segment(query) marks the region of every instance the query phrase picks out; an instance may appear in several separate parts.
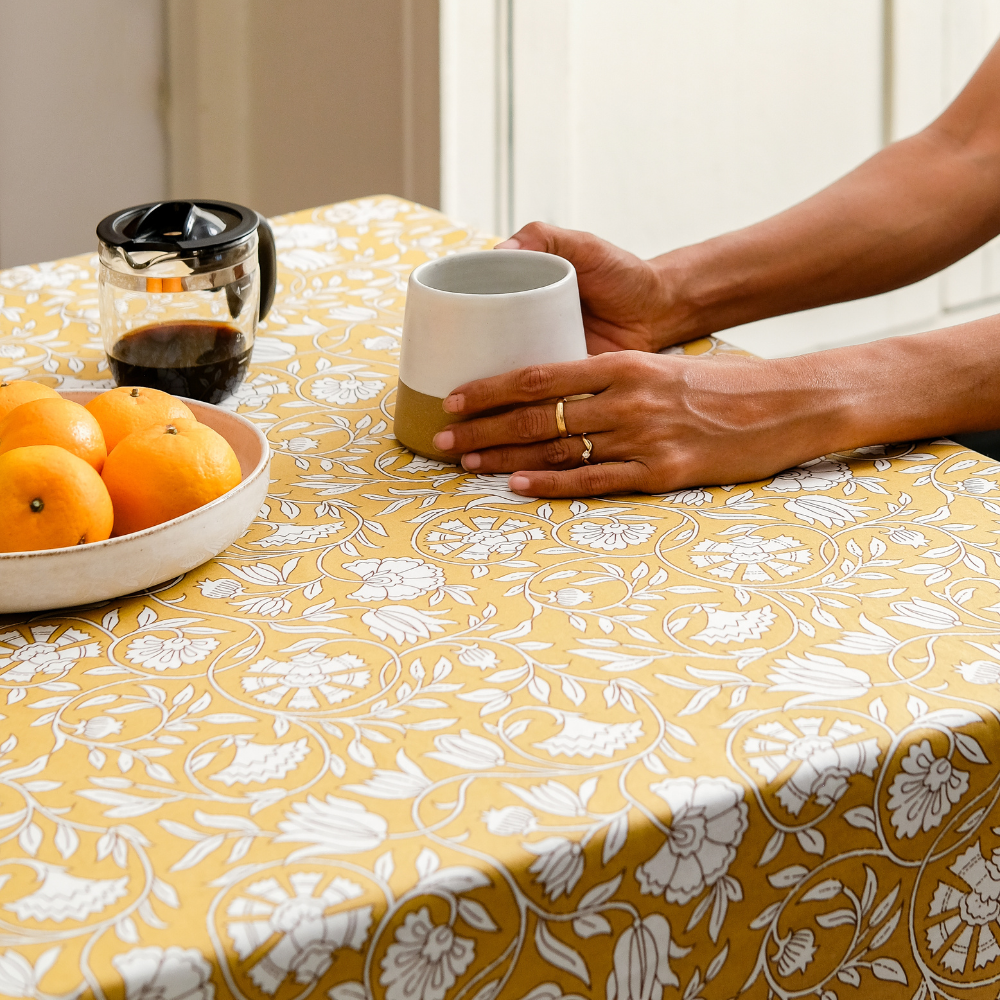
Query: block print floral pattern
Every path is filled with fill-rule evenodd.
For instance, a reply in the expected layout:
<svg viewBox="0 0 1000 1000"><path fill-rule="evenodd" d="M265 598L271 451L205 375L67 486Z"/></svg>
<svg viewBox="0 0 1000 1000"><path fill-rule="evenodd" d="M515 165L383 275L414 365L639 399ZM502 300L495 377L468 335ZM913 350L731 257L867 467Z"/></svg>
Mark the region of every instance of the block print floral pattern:
<svg viewBox="0 0 1000 1000"><path fill-rule="evenodd" d="M227 551L182 579L100 606L5 618L0 633L0 995L39 1000L96 996L141 1000L706 1000L995 999L1000 975L1000 544L1000 466L946 441L875 446L819 458L755 484L691 487L661 495L546 502L513 494L504 475L475 475L406 453L391 434L406 279L418 262L491 242L414 203L379 195L275 219L280 289L259 338L248 379L225 405L265 429L273 448L270 492L252 528ZM0 369L69 389L109 384L93 317L93 257L0 271ZM711 338L674 349L709 364L732 348Z"/></svg>

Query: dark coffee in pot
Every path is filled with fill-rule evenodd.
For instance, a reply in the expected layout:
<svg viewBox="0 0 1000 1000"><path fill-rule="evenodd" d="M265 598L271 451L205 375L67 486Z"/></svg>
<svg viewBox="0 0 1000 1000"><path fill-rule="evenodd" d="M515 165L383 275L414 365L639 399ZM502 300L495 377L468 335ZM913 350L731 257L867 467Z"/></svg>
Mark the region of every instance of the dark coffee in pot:
<svg viewBox="0 0 1000 1000"><path fill-rule="evenodd" d="M145 386L211 403L217 403L234 392L245 376L252 350L244 333L228 323L213 321L184 320L146 325L130 332L116 342L108 353L108 360L116 385Z"/></svg>

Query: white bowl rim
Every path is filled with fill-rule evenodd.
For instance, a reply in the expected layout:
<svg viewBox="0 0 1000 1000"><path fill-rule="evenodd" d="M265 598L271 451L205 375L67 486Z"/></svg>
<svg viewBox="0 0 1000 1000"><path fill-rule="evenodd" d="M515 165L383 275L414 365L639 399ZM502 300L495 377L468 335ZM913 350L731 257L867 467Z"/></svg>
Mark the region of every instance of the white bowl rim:
<svg viewBox="0 0 1000 1000"><path fill-rule="evenodd" d="M270 459L270 447L266 437L257 426L242 416L208 403L182 396L178 396L186 405L194 404L195 412L200 408L209 408L225 414L226 418L233 419L251 431L261 445L261 457L253 470L234 487L214 500L180 516L139 531L86 544L85 551L90 552L102 547L111 547L153 535L198 515L249 487L265 469ZM80 552L82 547L77 545L56 548L5 553L0 552L0 565L20 560L57 557L69 552ZM102 390L67 390L66 396L90 394L93 398L101 394Z"/></svg>

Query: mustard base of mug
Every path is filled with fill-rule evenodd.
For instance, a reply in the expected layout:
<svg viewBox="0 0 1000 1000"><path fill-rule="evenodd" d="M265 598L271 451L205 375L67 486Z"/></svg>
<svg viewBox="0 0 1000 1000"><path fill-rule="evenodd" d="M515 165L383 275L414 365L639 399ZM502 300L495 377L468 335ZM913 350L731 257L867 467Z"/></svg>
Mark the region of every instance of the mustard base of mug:
<svg viewBox="0 0 1000 1000"><path fill-rule="evenodd" d="M435 397L418 392L399 380L397 388L393 429L396 439L409 450L422 457L455 465L460 463L455 455L441 452L433 446L433 437L448 425L457 422L457 417L442 410L443 397Z"/></svg>

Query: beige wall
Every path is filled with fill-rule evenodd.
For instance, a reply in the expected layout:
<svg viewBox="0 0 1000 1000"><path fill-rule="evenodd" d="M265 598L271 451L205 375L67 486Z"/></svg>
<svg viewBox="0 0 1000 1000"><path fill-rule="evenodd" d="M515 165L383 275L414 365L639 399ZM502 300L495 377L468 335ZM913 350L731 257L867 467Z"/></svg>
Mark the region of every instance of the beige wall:
<svg viewBox="0 0 1000 1000"><path fill-rule="evenodd" d="M248 203L268 215L367 194L390 191L434 206L439 203L438 0L211 0L168 0L167 37L170 90L170 192L175 196L215 196Z"/></svg>
<svg viewBox="0 0 1000 1000"><path fill-rule="evenodd" d="M96 222L114 209L171 196L215 196L247 203L269 215L365 194L391 192L437 206L439 192L438 0L0 0L0 268L93 250Z"/></svg>
<svg viewBox="0 0 1000 1000"><path fill-rule="evenodd" d="M0 268L96 249L95 225L103 216L120 207L162 197L166 192L165 140L160 109L162 90L162 16L160 0L0 0Z"/></svg>

